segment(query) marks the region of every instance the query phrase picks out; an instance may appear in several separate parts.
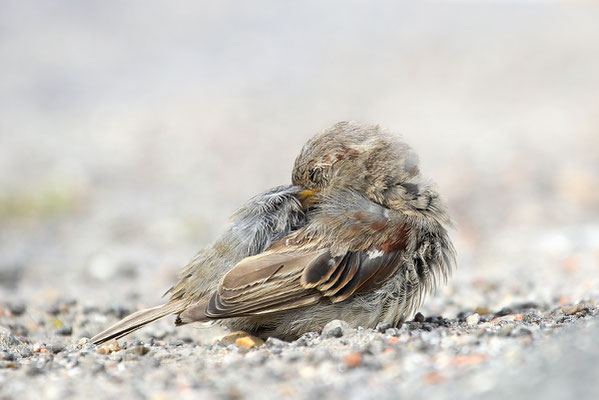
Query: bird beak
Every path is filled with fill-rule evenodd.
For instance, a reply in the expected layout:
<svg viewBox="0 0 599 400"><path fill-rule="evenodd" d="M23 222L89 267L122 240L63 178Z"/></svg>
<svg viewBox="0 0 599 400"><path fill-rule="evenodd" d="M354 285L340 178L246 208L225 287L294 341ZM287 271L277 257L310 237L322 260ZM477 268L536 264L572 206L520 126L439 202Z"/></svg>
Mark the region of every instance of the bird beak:
<svg viewBox="0 0 599 400"><path fill-rule="evenodd" d="M299 199L301 203L303 208L306 209L311 206L318 202L318 198L317 200L317 195L320 190L318 189L304 189L298 193L298 199Z"/></svg>

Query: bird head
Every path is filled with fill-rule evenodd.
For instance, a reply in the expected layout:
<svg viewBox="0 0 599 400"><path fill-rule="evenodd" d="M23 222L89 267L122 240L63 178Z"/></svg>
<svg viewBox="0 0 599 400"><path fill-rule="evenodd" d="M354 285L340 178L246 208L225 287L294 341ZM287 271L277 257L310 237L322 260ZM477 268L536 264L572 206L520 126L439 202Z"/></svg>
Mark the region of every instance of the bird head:
<svg viewBox="0 0 599 400"><path fill-rule="evenodd" d="M323 196L334 191L343 190L353 190L386 207L410 213L443 210L439 196L433 184L423 178L420 172L418 156L410 147L398 137L383 131L377 126L362 125L354 122L340 122L310 139L304 146L295 162L292 174L292 184L304 187L304 196L314 202L313 196Z"/></svg>

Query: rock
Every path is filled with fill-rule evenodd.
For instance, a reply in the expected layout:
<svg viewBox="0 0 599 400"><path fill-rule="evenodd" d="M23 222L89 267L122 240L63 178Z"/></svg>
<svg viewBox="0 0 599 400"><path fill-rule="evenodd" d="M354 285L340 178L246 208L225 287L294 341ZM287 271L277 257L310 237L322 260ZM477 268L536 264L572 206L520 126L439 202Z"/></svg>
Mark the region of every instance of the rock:
<svg viewBox="0 0 599 400"><path fill-rule="evenodd" d="M419 312L418 311L415 315L413 320L420 323L425 322L425 318L423 314Z"/></svg>
<svg viewBox="0 0 599 400"><path fill-rule="evenodd" d="M60 344L52 344L47 347L49 347L48 349L51 353L56 354L60 353L61 352L65 349L65 346Z"/></svg>
<svg viewBox="0 0 599 400"><path fill-rule="evenodd" d="M235 343L239 348L243 347L247 349L250 349L264 344L263 340L254 336L249 335L247 336L236 339Z"/></svg>
<svg viewBox="0 0 599 400"><path fill-rule="evenodd" d="M9 303L8 305L8 309L12 315L17 316L19 316L25 313L26 309L27 309L25 303L19 303Z"/></svg>
<svg viewBox="0 0 599 400"><path fill-rule="evenodd" d="M265 343L267 347L272 348L283 348L289 345L289 343L279 339L273 337L269 337L266 341Z"/></svg>
<svg viewBox="0 0 599 400"><path fill-rule="evenodd" d="M140 346L136 346L128 349L126 351L127 354L131 354L135 355L142 356L146 355L150 350L149 347L148 347L141 345Z"/></svg>
<svg viewBox="0 0 599 400"><path fill-rule="evenodd" d="M345 332L351 330L350 326L347 322L340 320L333 320L326 324L324 327L321 335L324 337L339 337L343 336Z"/></svg>
<svg viewBox="0 0 599 400"><path fill-rule="evenodd" d="M72 335L72 330L73 330L71 326L69 326L65 325L56 330L57 335L68 336Z"/></svg>
<svg viewBox="0 0 599 400"><path fill-rule="evenodd" d="M389 336L396 337L400 335L400 330L397 328L390 328L385 331L385 335Z"/></svg>
<svg viewBox="0 0 599 400"><path fill-rule="evenodd" d="M362 354L358 352L351 352L346 355L343 359L345 365L349 368L354 368L359 366L362 364L363 358Z"/></svg>
<svg viewBox="0 0 599 400"><path fill-rule="evenodd" d="M391 323L385 322L383 323L379 323L376 328L378 332L383 333L385 333L388 329L392 328L392 327Z"/></svg>
<svg viewBox="0 0 599 400"><path fill-rule="evenodd" d="M117 341L113 339L101 345L97 348L98 353L103 354L108 354L121 350L120 346L119 346Z"/></svg>
<svg viewBox="0 0 599 400"><path fill-rule="evenodd" d="M251 340L255 346L259 346L265 343L263 340L252 335L247 332L243 331L235 331L223 337L220 341L222 345L228 346L232 344L239 346L237 343L237 340L242 338L249 337L250 341L241 341L241 346L246 347L245 344L249 345Z"/></svg>
<svg viewBox="0 0 599 400"><path fill-rule="evenodd" d="M473 326L478 324L480 320L480 315L477 313L476 313L469 315L465 320L468 326Z"/></svg>

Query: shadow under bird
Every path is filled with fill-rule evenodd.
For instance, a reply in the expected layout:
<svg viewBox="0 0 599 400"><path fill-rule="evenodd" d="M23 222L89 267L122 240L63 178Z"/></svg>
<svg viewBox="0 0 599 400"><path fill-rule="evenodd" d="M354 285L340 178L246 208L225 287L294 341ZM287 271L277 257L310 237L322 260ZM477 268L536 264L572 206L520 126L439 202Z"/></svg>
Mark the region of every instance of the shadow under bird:
<svg viewBox="0 0 599 400"><path fill-rule="evenodd" d="M354 326L375 327L378 322L388 322L397 327L419 307L425 296L445 280L455 264L455 252L447 232L450 221L443 203L434 185L421 176L417 157L411 148L397 137L383 131L377 126L366 126L351 122L341 122L310 139L296 159L292 174L292 185L276 187L256 196L234 213L230 226L215 242L200 251L180 273L179 281L167 292L171 299L162 305L134 313L92 338L95 344L122 337L156 320L172 314L177 315L176 324L215 321L233 330L243 330L262 337L273 336L283 339L293 339L306 332L317 330L333 319L341 319Z"/></svg>

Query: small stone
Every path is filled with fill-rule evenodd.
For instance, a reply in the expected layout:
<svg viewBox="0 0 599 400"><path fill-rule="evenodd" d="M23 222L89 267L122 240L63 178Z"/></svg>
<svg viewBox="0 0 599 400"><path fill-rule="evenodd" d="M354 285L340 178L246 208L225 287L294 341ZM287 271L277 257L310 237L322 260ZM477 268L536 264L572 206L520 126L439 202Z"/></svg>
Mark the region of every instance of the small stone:
<svg viewBox="0 0 599 400"><path fill-rule="evenodd" d="M47 350L45 344L41 343L35 343L32 347L33 352L36 353L43 353L45 349L46 350Z"/></svg>
<svg viewBox="0 0 599 400"><path fill-rule="evenodd" d="M126 350L127 355L128 354L132 354L140 356L143 356L149 352L150 350L148 347L144 346L135 346L137 347L130 348Z"/></svg>
<svg viewBox="0 0 599 400"><path fill-rule="evenodd" d="M61 327L55 332L59 335L65 336L69 336L72 335L72 327L70 326L65 325Z"/></svg>
<svg viewBox="0 0 599 400"><path fill-rule="evenodd" d="M341 327L339 326L337 326L329 330L327 336L334 337L338 338L343 336L343 331Z"/></svg>
<svg viewBox="0 0 599 400"><path fill-rule="evenodd" d="M323 329L322 334L323 337L342 337L346 330L351 329L349 324L347 322L340 320L333 320L326 324Z"/></svg>
<svg viewBox="0 0 599 400"><path fill-rule="evenodd" d="M397 328L390 328L385 331L385 335L389 336L396 337L400 335L400 330Z"/></svg>
<svg viewBox="0 0 599 400"><path fill-rule="evenodd" d="M33 356L33 354L32 350L28 347L23 347L20 354L22 358L27 358Z"/></svg>
<svg viewBox="0 0 599 400"><path fill-rule="evenodd" d="M259 346L265 343L263 340L252 335L247 332L243 331L235 331L223 337L220 341L222 345L228 346L233 344L237 345L237 340L242 338L249 337L255 344L255 346ZM244 343L243 341L240 343Z"/></svg>
<svg viewBox="0 0 599 400"><path fill-rule="evenodd" d="M90 339L86 337L81 338L78 342L79 347L80 346L84 346L86 344L90 343Z"/></svg>
<svg viewBox="0 0 599 400"><path fill-rule="evenodd" d="M383 322L385 323L379 323L377 326L377 331L381 333L385 333L388 329L392 328L392 327L391 323L387 322Z"/></svg>
<svg viewBox="0 0 599 400"><path fill-rule="evenodd" d="M362 364L363 358L362 354L358 352L351 352L346 355L343 360L345 365L349 368L354 368L359 366Z"/></svg>
<svg viewBox="0 0 599 400"><path fill-rule="evenodd" d="M113 339L103 344L97 348L97 351L101 354L108 354L121 350L120 346L119 346L117 341Z"/></svg>
<svg viewBox="0 0 599 400"><path fill-rule="evenodd" d="M425 318L423 314L419 312L417 312L414 317L414 321L417 322L421 323L425 321Z"/></svg>
<svg viewBox="0 0 599 400"><path fill-rule="evenodd" d="M480 320L480 315L477 313L473 313L475 314L472 314L467 317L466 316L466 321L467 325L472 326L476 325L478 324Z"/></svg>
<svg viewBox="0 0 599 400"><path fill-rule="evenodd" d="M260 345L264 344L264 341L256 337L250 335L248 336L247 336L236 339L235 343L237 347L249 349L253 348Z"/></svg>
<svg viewBox="0 0 599 400"><path fill-rule="evenodd" d="M12 304L8 304L8 308L11 314L15 316L19 316L25 313L26 309L26 305L23 303L10 303Z"/></svg>
<svg viewBox="0 0 599 400"><path fill-rule="evenodd" d="M266 341L265 343L267 347L272 348L281 348L285 347L290 343L288 343L284 341L273 337L269 337Z"/></svg>
<svg viewBox="0 0 599 400"><path fill-rule="evenodd" d="M65 349L65 346L58 344L51 344L50 346L49 344L49 349L53 354L57 354L61 352Z"/></svg>

